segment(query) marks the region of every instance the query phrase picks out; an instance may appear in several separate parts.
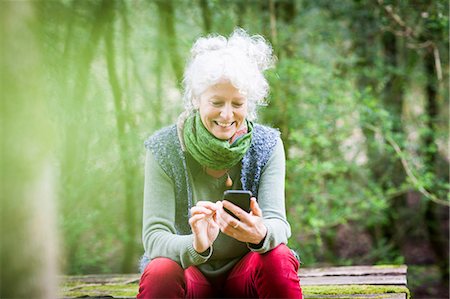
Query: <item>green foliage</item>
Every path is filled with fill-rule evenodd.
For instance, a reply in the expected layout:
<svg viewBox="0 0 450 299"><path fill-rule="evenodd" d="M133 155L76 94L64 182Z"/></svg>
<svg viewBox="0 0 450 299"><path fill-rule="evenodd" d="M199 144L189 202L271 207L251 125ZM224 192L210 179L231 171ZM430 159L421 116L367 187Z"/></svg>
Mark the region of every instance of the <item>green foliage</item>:
<svg viewBox="0 0 450 299"><path fill-rule="evenodd" d="M269 79L273 86L271 107L264 111L264 120L270 120L280 118L280 122L289 124L282 132L288 148L286 195L289 219L293 225L294 237L290 243L301 252L305 262L312 263L315 258L323 259L325 247L322 239L325 233L335 229L340 224L363 221L368 224L384 222L385 212L387 204L380 188L370 181L369 173L364 168L364 157L359 148L363 143L361 130L357 128L362 120L359 111L365 107L359 101L358 93L353 92L350 79L344 79L330 69L308 63L301 59L286 59L280 61L275 72L270 74Z"/></svg>

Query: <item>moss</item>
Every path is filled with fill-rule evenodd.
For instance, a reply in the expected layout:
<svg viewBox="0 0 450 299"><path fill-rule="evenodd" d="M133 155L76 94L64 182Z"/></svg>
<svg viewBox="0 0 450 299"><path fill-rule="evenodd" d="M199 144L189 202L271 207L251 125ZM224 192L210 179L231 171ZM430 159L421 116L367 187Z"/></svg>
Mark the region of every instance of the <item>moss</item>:
<svg viewBox="0 0 450 299"><path fill-rule="evenodd" d="M302 288L304 294L309 296L312 295L336 295L367 294L378 294L399 293L403 293L407 294L407 298L410 298L410 293L407 287L403 286L379 285L380 286L370 285L325 285L321 286L303 286ZM381 295L380 298L384 298Z"/></svg>
<svg viewBox="0 0 450 299"><path fill-rule="evenodd" d="M348 297L344 297L340 295L337 296L339 297L327 297L325 298L336 299L368 299L368 297L360 296L362 297L354 296ZM372 297L371 295L370 299L387 299L391 298L390 295L386 294L381 294L378 296ZM310 299L324 299L324 297L314 297L308 296L305 298Z"/></svg>
<svg viewBox="0 0 450 299"><path fill-rule="evenodd" d="M105 284L101 285L95 284L90 285L82 285L78 288L75 286L70 286L64 285L61 289L62 297L67 297L92 296L107 295L115 297L136 297L138 290L138 284Z"/></svg>
<svg viewBox="0 0 450 299"><path fill-rule="evenodd" d="M349 295L380 294L380 296L373 298L381 299L386 298L386 294L393 293L403 293L407 294L407 298L410 298L410 294L408 288L401 286L395 286L381 285L377 286L371 285L325 285L323 286L302 286L303 292L309 299L315 298L314 295ZM88 285L81 285L78 289L76 284L69 283L63 285L60 292L62 296L60 297L72 297L109 295L115 297L135 297L138 292L138 284L106 284L100 285L96 284ZM352 295L351 299L359 298ZM338 298L346 298L341 296Z"/></svg>
<svg viewBox="0 0 450 299"><path fill-rule="evenodd" d="M393 265L391 264L389 265L376 265L372 266L373 268L384 269L391 269L400 268L406 266L403 264L397 265Z"/></svg>

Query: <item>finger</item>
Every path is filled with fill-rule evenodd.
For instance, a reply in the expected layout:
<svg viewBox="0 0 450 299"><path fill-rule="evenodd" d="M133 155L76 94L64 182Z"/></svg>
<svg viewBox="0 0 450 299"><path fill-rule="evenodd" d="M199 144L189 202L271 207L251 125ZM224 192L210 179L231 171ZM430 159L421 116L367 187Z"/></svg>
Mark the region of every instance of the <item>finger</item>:
<svg viewBox="0 0 450 299"><path fill-rule="evenodd" d="M231 212L240 220L244 222L249 220L250 215L245 211L241 209L241 208L226 200L223 200L223 207L227 209Z"/></svg>
<svg viewBox="0 0 450 299"><path fill-rule="evenodd" d="M191 216L189 219L189 223L191 227L193 226L199 221L205 218L205 215L203 214L196 214L198 215Z"/></svg>
<svg viewBox="0 0 450 299"><path fill-rule="evenodd" d="M225 226L226 224L226 222L224 218L224 214L228 214L223 211L223 210L218 210L213 216L215 221L221 228Z"/></svg>
<svg viewBox="0 0 450 299"><path fill-rule="evenodd" d="M191 215L200 214L210 215L214 213L215 212L211 210L201 206L195 206L191 208Z"/></svg>
<svg viewBox="0 0 450 299"><path fill-rule="evenodd" d="M217 200L216 205L218 209L223 209L223 205L222 201L218 201Z"/></svg>
<svg viewBox="0 0 450 299"><path fill-rule="evenodd" d="M262 211L259 206L255 197L253 197L251 198L250 207L253 215L257 216L262 217Z"/></svg>
<svg viewBox="0 0 450 299"><path fill-rule="evenodd" d="M230 215L226 212L225 211L220 215L216 215L218 225L221 229L221 231L227 234L232 236L233 232L234 234L238 228L243 228L247 226L242 222Z"/></svg>
<svg viewBox="0 0 450 299"><path fill-rule="evenodd" d="M219 210L221 211L217 211L215 215L215 221L219 226L222 232L226 232L225 231L230 225L229 223L233 220L231 219L235 219L226 212L223 210Z"/></svg>
<svg viewBox="0 0 450 299"><path fill-rule="evenodd" d="M223 206L222 202L217 202L218 206L222 208L215 213L214 218L215 220L222 232L226 234L231 235L230 233L232 229L232 226L235 226L238 220L232 216L227 212L223 210Z"/></svg>
<svg viewBox="0 0 450 299"><path fill-rule="evenodd" d="M234 237L234 236L238 230L244 227L244 224L236 219L232 217L231 216L232 221L231 219L230 222L223 221L218 221L218 223L217 223L220 229L224 234Z"/></svg>
<svg viewBox="0 0 450 299"><path fill-rule="evenodd" d="M217 205L217 203L215 203L208 201L198 201L196 205L197 206L199 206L207 208L211 210L215 211L220 208Z"/></svg>
<svg viewBox="0 0 450 299"><path fill-rule="evenodd" d="M212 228L220 228L220 227L216 221L215 220L211 220L210 222L209 220L209 226L210 224Z"/></svg>
<svg viewBox="0 0 450 299"><path fill-rule="evenodd" d="M239 230L241 223L242 222L236 221L234 223L230 223L231 227L235 230Z"/></svg>

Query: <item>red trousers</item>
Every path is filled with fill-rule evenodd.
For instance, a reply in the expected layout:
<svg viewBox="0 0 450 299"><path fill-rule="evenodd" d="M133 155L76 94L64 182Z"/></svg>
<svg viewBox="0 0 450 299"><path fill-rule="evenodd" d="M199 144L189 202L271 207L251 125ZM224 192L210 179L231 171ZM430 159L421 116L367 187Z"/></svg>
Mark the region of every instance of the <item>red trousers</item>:
<svg viewBox="0 0 450 299"><path fill-rule="evenodd" d="M138 298L238 298L302 298L302 293L297 272L300 264L286 245L282 244L272 250L263 254L251 252L244 256L241 260L220 283L208 281L195 265L184 270L178 263L166 258L156 258L147 265L141 277Z"/></svg>

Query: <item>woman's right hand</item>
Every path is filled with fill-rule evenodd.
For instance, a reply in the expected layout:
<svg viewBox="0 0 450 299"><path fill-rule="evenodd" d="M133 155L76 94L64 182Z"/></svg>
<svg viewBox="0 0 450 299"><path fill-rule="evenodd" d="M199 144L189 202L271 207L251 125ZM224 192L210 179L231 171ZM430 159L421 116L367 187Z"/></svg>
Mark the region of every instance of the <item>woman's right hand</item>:
<svg viewBox="0 0 450 299"><path fill-rule="evenodd" d="M191 216L189 221L194 237L193 248L199 253L206 251L213 243L216 239L219 233L220 229L217 223L216 215L216 211L222 207L221 202L214 203L207 201L199 201L195 206L191 208Z"/></svg>

